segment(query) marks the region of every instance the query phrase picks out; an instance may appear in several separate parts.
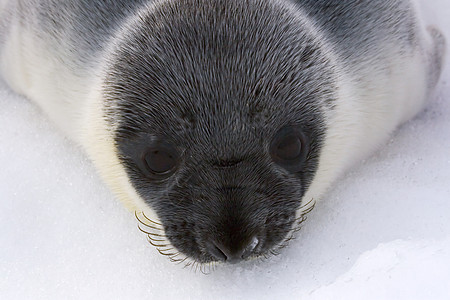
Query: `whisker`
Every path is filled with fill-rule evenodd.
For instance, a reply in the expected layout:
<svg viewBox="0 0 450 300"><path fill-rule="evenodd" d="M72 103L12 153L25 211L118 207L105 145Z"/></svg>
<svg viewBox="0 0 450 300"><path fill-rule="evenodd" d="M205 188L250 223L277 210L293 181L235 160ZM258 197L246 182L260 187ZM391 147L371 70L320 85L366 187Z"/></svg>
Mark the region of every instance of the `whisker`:
<svg viewBox="0 0 450 300"><path fill-rule="evenodd" d="M185 258L177 262L177 264L180 264L184 262L189 258L187 257L185 257Z"/></svg>
<svg viewBox="0 0 450 300"><path fill-rule="evenodd" d="M215 271L217 268L218 262L214 261L212 263L212 271Z"/></svg>
<svg viewBox="0 0 450 300"><path fill-rule="evenodd" d="M145 226L153 229L158 231L162 231L162 228L158 227L154 226L156 225L148 224L138 216L136 210L135 212L135 216L136 218L139 222L140 223Z"/></svg>
<svg viewBox="0 0 450 300"><path fill-rule="evenodd" d="M198 270L200 265L199 266L199 262L195 262L195 272L196 274Z"/></svg>
<svg viewBox="0 0 450 300"><path fill-rule="evenodd" d="M169 256L169 260L172 262L176 263L180 263L186 259L187 258L181 259L183 258L174 258L180 255L180 253L175 254L177 255Z"/></svg>
<svg viewBox="0 0 450 300"><path fill-rule="evenodd" d="M209 262L207 266L208 266L208 274L212 273L211 272L212 267L213 265L213 261Z"/></svg>
<svg viewBox="0 0 450 300"><path fill-rule="evenodd" d="M205 272L205 265L203 264L198 265L201 267L199 268L201 273L205 275L209 274Z"/></svg>
<svg viewBox="0 0 450 300"><path fill-rule="evenodd" d="M162 224L153 220L152 220L146 216L144 212L141 212L145 219L149 221L150 222L162 227Z"/></svg>
<svg viewBox="0 0 450 300"><path fill-rule="evenodd" d="M155 247L159 254L168 257L171 262L178 264L184 264L183 268L189 268L196 273L200 271L202 273L206 275L211 273L211 270L214 270L216 266L215 262L209 262L209 264L204 264L183 254L173 247L170 247L171 245L164 233L163 225L147 217L143 211L135 211L135 217L138 221L138 229L147 236L147 240L151 245Z"/></svg>
<svg viewBox="0 0 450 300"><path fill-rule="evenodd" d="M313 197L311 200L300 207L299 210L301 210L301 213L300 218L304 216L305 215L309 214L314 208L316 203Z"/></svg>
<svg viewBox="0 0 450 300"><path fill-rule="evenodd" d="M159 253L165 256L172 257L170 256L175 256L179 253L177 252L168 252L170 253L164 252L164 248L163 250L159 249L157 249Z"/></svg>
<svg viewBox="0 0 450 300"><path fill-rule="evenodd" d="M156 234L152 232L147 231L141 228L139 224L138 223L138 227L140 231L146 234L151 235L156 235L158 234ZM166 237L164 236L159 235L157 236Z"/></svg>
<svg viewBox="0 0 450 300"><path fill-rule="evenodd" d="M157 247L167 247L168 245L166 244L160 245L153 242L149 236L147 236L147 240L152 246Z"/></svg>
<svg viewBox="0 0 450 300"><path fill-rule="evenodd" d="M163 239L167 240L167 236L164 234L158 234L153 232L149 232L142 230L140 231L142 231L149 235L151 235L153 237L155 236L159 238L163 238Z"/></svg>
<svg viewBox="0 0 450 300"><path fill-rule="evenodd" d="M301 225L303 223L307 220L307 216L302 216L302 217L298 219L296 225Z"/></svg>
<svg viewBox="0 0 450 300"><path fill-rule="evenodd" d="M302 214L298 216L295 220L297 222L302 222L302 221L306 216L306 214L303 214L302 212Z"/></svg>
<svg viewBox="0 0 450 300"><path fill-rule="evenodd" d="M166 253L162 252L165 250L162 250L158 248L157 247L157 251L161 254L165 256L177 255L176 254L178 253L174 252L176 253Z"/></svg>
<svg viewBox="0 0 450 300"><path fill-rule="evenodd" d="M148 233L151 234L153 236L162 237L163 238L167 238L165 234L159 234L155 233L151 232L153 233Z"/></svg>
<svg viewBox="0 0 450 300"><path fill-rule="evenodd" d="M160 249L160 250L164 252L169 251L173 251L173 250L177 251L175 248L171 247L172 248Z"/></svg>
<svg viewBox="0 0 450 300"><path fill-rule="evenodd" d="M196 262L192 262L194 263L190 264L190 271L193 272L194 270L194 269Z"/></svg>
<svg viewBox="0 0 450 300"><path fill-rule="evenodd" d="M211 271L212 267L211 269L212 262L211 262L207 264L203 264L203 269L202 273L205 275L207 275L211 274Z"/></svg>
<svg viewBox="0 0 450 300"><path fill-rule="evenodd" d="M314 198L310 198L312 199L300 207L300 209L304 209L306 207L312 206L312 208L315 204L315 202Z"/></svg>
<svg viewBox="0 0 450 300"><path fill-rule="evenodd" d="M148 239L152 240L154 242L167 242L167 240L163 239L156 239L151 237L151 235L148 235Z"/></svg>
<svg viewBox="0 0 450 300"><path fill-rule="evenodd" d="M291 240L295 239L295 233L296 233L301 230L303 226L300 225L307 220L307 216L306 215L310 213L314 208L316 203L313 198L311 200L302 206L300 208L301 212L298 218L296 218L292 227L290 231L291 232L286 235L286 238L282 241L275 247L271 250L270 249L269 253L275 256L280 254L280 250L286 248ZM265 258L268 258L265 256L264 254Z"/></svg>
<svg viewBox="0 0 450 300"><path fill-rule="evenodd" d="M280 254L278 251L274 250L270 250L270 253L274 256L276 256Z"/></svg>
<svg viewBox="0 0 450 300"><path fill-rule="evenodd" d="M160 228L158 228L154 226L141 222L141 224L142 224L147 227L157 231L162 231L162 229Z"/></svg>
<svg viewBox="0 0 450 300"><path fill-rule="evenodd" d="M196 272L200 271L205 274L207 274L206 266L204 266L197 261L190 258L179 252L173 247L169 247L172 245L168 241L161 224L157 222L152 220L146 216L144 212L135 211L135 216L139 223L137 228L142 232L147 235L147 240L151 245L155 247L158 252L162 255L168 257L171 262L178 264L184 264L183 268L189 267Z"/></svg>

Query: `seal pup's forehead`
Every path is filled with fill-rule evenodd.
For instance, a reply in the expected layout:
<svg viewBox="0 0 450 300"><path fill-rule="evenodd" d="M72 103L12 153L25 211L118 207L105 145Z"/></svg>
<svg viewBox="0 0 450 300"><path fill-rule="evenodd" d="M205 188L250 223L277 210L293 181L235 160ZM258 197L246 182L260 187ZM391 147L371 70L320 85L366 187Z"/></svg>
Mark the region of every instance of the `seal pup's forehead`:
<svg viewBox="0 0 450 300"><path fill-rule="evenodd" d="M306 26L300 26L294 13L284 6L258 1L213 1L187 0L183 1L164 2L150 13L142 15L138 28L134 28L128 40L117 47L106 84L105 96L112 98L113 107L131 113L123 114L122 131L139 128L152 131L175 129L174 136L186 128L190 131L205 125L210 128L239 127L246 126L269 130L268 134L272 134L280 120L298 123L312 122L311 112L320 112L322 102L332 98L333 82L326 57ZM172 122L181 122L178 127ZM250 17L242 18L243 14Z"/></svg>

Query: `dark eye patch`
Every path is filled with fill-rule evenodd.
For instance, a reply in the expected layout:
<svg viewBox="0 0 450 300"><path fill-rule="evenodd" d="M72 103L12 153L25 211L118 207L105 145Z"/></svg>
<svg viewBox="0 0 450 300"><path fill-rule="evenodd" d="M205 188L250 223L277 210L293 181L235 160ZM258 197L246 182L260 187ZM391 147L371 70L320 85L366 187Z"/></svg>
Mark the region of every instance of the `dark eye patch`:
<svg viewBox="0 0 450 300"><path fill-rule="evenodd" d="M300 156L302 152L302 142L300 138L296 135L289 135L285 137L275 146L274 151L276 155L279 159L285 160L287 161L294 160Z"/></svg>
<svg viewBox="0 0 450 300"><path fill-rule="evenodd" d="M142 158L143 160L143 164L151 174L158 176L162 176L167 175L172 173L172 172L178 164L178 155L173 147L168 145L162 146L157 146L149 148L144 154Z"/></svg>
<svg viewBox="0 0 450 300"><path fill-rule="evenodd" d="M278 131L273 138L270 147L270 154L274 162L291 172L297 172L301 170L304 161L309 150L309 146L307 138L300 128L293 126L286 126Z"/></svg>
<svg viewBox="0 0 450 300"><path fill-rule="evenodd" d="M181 161L181 157L179 149L172 143L163 137L159 137L145 133L137 134L129 138L118 140L118 145L124 159L136 167L135 170L139 170L143 178L147 178L157 180L168 178L178 169Z"/></svg>

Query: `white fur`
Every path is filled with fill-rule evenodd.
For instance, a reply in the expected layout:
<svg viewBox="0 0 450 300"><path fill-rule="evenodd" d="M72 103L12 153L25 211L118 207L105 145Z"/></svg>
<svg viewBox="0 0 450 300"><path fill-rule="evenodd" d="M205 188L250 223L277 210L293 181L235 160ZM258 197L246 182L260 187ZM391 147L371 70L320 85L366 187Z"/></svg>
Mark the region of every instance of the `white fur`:
<svg viewBox="0 0 450 300"><path fill-rule="evenodd" d="M367 77L373 87L373 82L377 82L379 86L375 89L367 89L364 82L355 82L345 73L340 76L339 98L346 100L338 102L336 114L329 119L329 129L327 133L318 169L313 182L304 197L305 200L312 199L318 200L334 180L346 170L355 163L366 157L381 144L386 141L394 129L400 124L416 115L423 107L426 99L427 89L425 74L427 70L422 57L416 53L413 59L404 59L398 56L393 59L393 71L390 75L374 72L374 69L366 69ZM358 99L371 99L363 107ZM408 61L406 65L403 60Z"/></svg>
<svg viewBox="0 0 450 300"><path fill-rule="evenodd" d="M0 68L3 76L7 83L17 92L36 102L39 106L63 131L73 139L78 140L79 133L82 126L80 122L82 109L86 104L86 94L92 82L92 74L78 69L78 73L72 72L78 67L62 64L61 61L67 61L67 53L61 52L61 49L50 49L45 45L34 35L18 24L10 27L10 31L2 52Z"/></svg>

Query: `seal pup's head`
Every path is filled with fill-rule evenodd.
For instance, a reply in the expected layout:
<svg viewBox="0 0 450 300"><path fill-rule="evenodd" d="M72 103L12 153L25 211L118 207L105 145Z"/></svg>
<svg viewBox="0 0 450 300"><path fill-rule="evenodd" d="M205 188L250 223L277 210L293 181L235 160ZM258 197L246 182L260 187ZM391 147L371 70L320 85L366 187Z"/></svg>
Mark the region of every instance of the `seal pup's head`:
<svg viewBox="0 0 450 300"><path fill-rule="evenodd" d="M167 239L177 251L201 263L216 261L234 262L251 257L267 254L281 245L293 230L302 204L311 200L303 198L315 176L327 127L326 115L333 106L335 87L334 71L324 47L313 28L292 6L274 1L248 0L169 0L158 2L141 10L118 35L104 63L100 103L104 126L91 134L91 141L104 145L109 138L113 140L114 148L108 158L101 158L97 148L97 163L101 168L117 172L107 180L137 211L154 211L164 231L160 239Z"/></svg>

